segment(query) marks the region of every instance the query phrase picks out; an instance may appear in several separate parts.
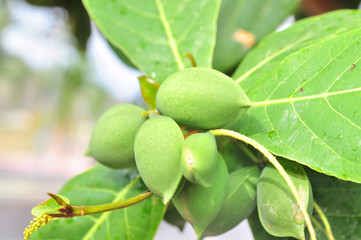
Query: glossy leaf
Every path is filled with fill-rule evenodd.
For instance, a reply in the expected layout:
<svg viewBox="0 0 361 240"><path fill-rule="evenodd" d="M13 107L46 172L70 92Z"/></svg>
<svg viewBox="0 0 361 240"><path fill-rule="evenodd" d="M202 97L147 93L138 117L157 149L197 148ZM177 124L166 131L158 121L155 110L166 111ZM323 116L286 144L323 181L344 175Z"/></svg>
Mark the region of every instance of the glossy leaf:
<svg viewBox="0 0 361 240"><path fill-rule="evenodd" d="M247 56L237 69L233 76L233 77L237 82L241 82L241 86L246 89L250 89L254 86L251 86L260 76L266 74L270 71L286 57L304 47L334 36L357 29L361 21L361 12L358 10L340 10L313 17L307 18L296 22L295 24L283 31L271 34L258 44L259 45L247 54Z"/></svg>
<svg viewBox="0 0 361 240"><path fill-rule="evenodd" d="M178 1L168 0L118 0L112 1L82 0L90 16L95 22L105 36L114 46L118 47L133 64L142 71L159 82L162 82L169 74L192 65L183 55L185 53L191 53L196 60L198 66L211 67L211 61L215 44L216 22L216 17L218 13L220 2L219 0L202 0L184 1L180 4Z"/></svg>
<svg viewBox="0 0 361 240"><path fill-rule="evenodd" d="M361 238L361 207L359 203L361 198L361 185L356 183L348 182L332 177L326 176L313 171L307 171L308 175L311 181L315 200L319 205L323 211L329 222L335 239L340 240L357 240ZM320 228L316 228L317 232L317 240L329 240ZM314 214L322 227L322 222L315 211Z"/></svg>
<svg viewBox="0 0 361 240"><path fill-rule="evenodd" d="M39 239L77 240L104 239L153 239L159 224L164 214L165 207L158 197L152 197L151 198L133 206L115 211L66 219L62 219L54 220L49 224L41 228L30 237L34 240ZM132 197L141 193L146 189L132 170L114 170L98 165L97 166L75 177L65 184L60 193L70 199L73 206L88 205L94 205L118 201Z"/></svg>
<svg viewBox="0 0 361 240"><path fill-rule="evenodd" d="M234 68L251 47L253 46L267 34L274 30L288 15L294 12L299 3L299 0L284 0L286 1L272 0L267 1L261 0L223 0L221 6L218 21L217 36L213 62L213 67L218 70L226 72Z"/></svg>
<svg viewBox="0 0 361 240"><path fill-rule="evenodd" d="M234 128L261 143L276 155L295 160L316 170L343 179L361 182L361 112L358 104L361 100L361 65L359 52L361 51L361 28L345 30L348 25L348 21L361 25L361 11L343 11L334 13L333 17L339 21L332 29L328 37L313 44L305 46L292 54L276 60L271 57L281 52L271 54L264 66L267 70L258 71L251 77L241 83L254 105ZM261 44L263 51L267 44L270 50L275 47L269 39ZM280 40L280 36L276 34L271 38ZM338 27L339 22L343 22L344 27ZM325 23L318 18L312 20ZM300 38L306 38L310 34L307 34ZM301 26L306 24L302 21Z"/></svg>

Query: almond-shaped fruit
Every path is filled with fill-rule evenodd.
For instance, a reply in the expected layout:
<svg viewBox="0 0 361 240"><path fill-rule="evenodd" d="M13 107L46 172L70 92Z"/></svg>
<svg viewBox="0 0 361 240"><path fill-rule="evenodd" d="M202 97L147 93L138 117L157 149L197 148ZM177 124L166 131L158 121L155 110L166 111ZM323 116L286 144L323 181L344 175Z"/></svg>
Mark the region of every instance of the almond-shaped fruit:
<svg viewBox="0 0 361 240"><path fill-rule="evenodd" d="M140 128L135 139L134 149L136 165L142 179L147 187L156 195L161 198L164 203L167 204L176 191L182 177L182 174L180 168L180 162L182 154L184 139L181 129L174 120L168 117L156 115L147 120Z"/></svg>
<svg viewBox="0 0 361 240"><path fill-rule="evenodd" d="M218 156L217 145L216 140L214 135L208 132L206 133L197 133L190 136L185 140L184 144L184 148L181 163L181 169L184 176L187 180L191 182L196 184L200 184L205 187L210 187L213 183L217 165L218 163Z"/></svg>
<svg viewBox="0 0 361 240"><path fill-rule="evenodd" d="M244 115L244 114L251 105L251 102L242 89L233 79L222 73L212 69L199 67L195 67L182 70L171 75L164 81L158 90L156 97L156 106L159 112L174 119L178 123L187 127L197 129L209 129L220 128L234 122Z"/></svg>
<svg viewBox="0 0 361 240"><path fill-rule="evenodd" d="M129 104L119 104L107 110L97 121L93 129L88 148L90 155L103 165L113 168L127 168L135 165L134 154L134 142L137 132L141 125L145 122L147 118L141 114L145 110L135 105Z"/></svg>
<svg viewBox="0 0 361 240"><path fill-rule="evenodd" d="M293 237L297 239L304 239L305 219L296 200L287 184L283 178L273 165L269 164L262 171L257 187L257 204L259 217L263 227L270 234L277 237ZM313 202L313 198L311 186L308 178L302 166L296 162L284 159L278 159L294 184L300 196L309 215L312 216Z"/></svg>

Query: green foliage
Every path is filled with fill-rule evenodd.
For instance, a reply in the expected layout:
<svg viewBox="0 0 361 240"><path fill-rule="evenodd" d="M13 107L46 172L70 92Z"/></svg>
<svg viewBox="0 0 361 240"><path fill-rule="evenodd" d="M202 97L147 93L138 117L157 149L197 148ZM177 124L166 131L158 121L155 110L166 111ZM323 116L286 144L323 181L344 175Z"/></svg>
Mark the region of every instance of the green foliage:
<svg viewBox="0 0 361 240"><path fill-rule="evenodd" d="M313 25L330 24L328 20L338 21L335 26L326 28L333 32L325 38L301 43L302 49L294 42L274 53L270 53L269 57L260 62L238 79L242 79L245 75L250 74L241 84L254 104L246 116L240 120L237 130L257 140L275 154L297 161L321 172L336 176L342 179L361 182L361 168L359 164L361 151L360 144L361 129L360 112L358 107L351 99L360 99L361 85L359 80L360 68L357 69L359 59L358 55L353 54L361 49L360 38L361 29L355 29L353 24L361 24L361 13L357 11L339 11L325 16L303 21L281 33L277 33L269 37L257 50L266 46L270 49L288 32L288 35L304 33L305 40L311 38L312 33L299 31L301 27L311 29ZM253 56L249 55L243 64L248 65ZM299 50L292 54L291 48ZM342 23L344 23L340 29L336 26ZM257 81L250 81L254 79L257 74ZM291 55L284 55L284 51Z"/></svg>
<svg viewBox="0 0 361 240"><path fill-rule="evenodd" d="M361 207L359 203L361 196L361 185L356 183L343 181L339 179L321 174L314 171L308 170L307 173L311 182L315 201L319 204L331 225L335 239L340 240L356 240L360 238L361 234ZM328 239L323 228L316 229L318 234L317 237L318 240L326 240ZM321 222L316 213L314 213L318 221Z"/></svg>
<svg viewBox="0 0 361 240"><path fill-rule="evenodd" d="M31 212L32 214L33 215L37 217L41 216L44 213L51 213L56 212L57 209L63 206L64 205L59 204L54 198L51 198L47 200L33 208ZM56 196L60 198L60 199L68 204L70 203L70 200L64 196L58 195Z"/></svg>
<svg viewBox="0 0 361 240"><path fill-rule="evenodd" d="M276 169L272 165L268 164L262 172L257 187L257 198L258 212L262 225L270 235L281 237L294 237L298 239L304 238L305 219L298 205L285 181ZM279 160L295 185L308 212L310 215L312 212L313 199L311 186L307 176L301 165L295 162L280 159Z"/></svg>
<svg viewBox="0 0 361 240"><path fill-rule="evenodd" d="M107 1L83 0L86 9L106 38L124 57L147 75L139 78L143 98L150 108L149 112L134 106L128 108L116 118L106 118L102 127L94 126L100 140L91 139L90 153L102 163L112 167L130 167L134 152L137 170L145 184L155 196L130 208L78 218L57 220L36 232L33 237L40 239L152 239L165 210L164 204L170 204L165 219L182 230L185 220L191 223L199 238L223 234L247 217L256 240L303 238L305 233L305 219L290 188L292 184L284 182L288 174L310 215L312 211L313 195L327 218L315 213L312 219L319 239L330 239L325 226L329 220L336 239L360 239L360 208L355 204L360 196L361 170L361 122L359 104L361 88L360 74L361 30L361 11L342 10L299 21L286 30L271 34L263 40L260 39L296 8L297 0L274 1L224 0L220 11L220 0L173 1L169 0L119 0ZM79 205L120 201L143 192L146 188L136 176L136 170L113 170L98 166L68 182L60 193ZM205 132L205 130L226 127L244 135L245 144L218 137L216 146L213 134L228 132L224 130ZM260 154L246 143L258 148L277 166L268 150L279 158L286 172L283 176ZM248 53L231 78L224 74L232 70L252 45L260 43ZM313 190L301 163L314 170L307 170L313 186ZM197 68L183 55L195 57ZM224 73L211 69L212 62ZM267 164L259 178L259 170ZM101 160L96 152L105 155ZM129 108L134 109L134 115L129 113ZM256 185L258 206L256 210ZM342 180L350 180L358 183L346 182ZM109 136L110 142L103 140Z"/></svg>
<svg viewBox="0 0 361 240"><path fill-rule="evenodd" d="M218 70L224 72L228 72L234 68L251 47L253 47L260 40L273 30L290 14L292 14L299 3L299 0L288 0L284 1L276 0L271 0L267 1L261 0L255 0L251 1L247 0L223 0L221 6L217 26L217 35L213 61L213 67Z"/></svg>
<svg viewBox="0 0 361 240"><path fill-rule="evenodd" d="M134 154L134 140L140 126L145 122L147 118L141 115L145 110L137 106L130 104L119 104L109 109L99 118L94 127L90 140L89 147L90 155L94 157L99 162L111 168L127 168L135 165Z"/></svg>
<svg viewBox="0 0 361 240"><path fill-rule="evenodd" d="M258 160L254 153L243 143L237 142L231 139L222 137L218 137L217 140L218 145L218 149L225 161L227 165L228 170L230 173L238 169L251 166L255 166L253 165L258 162Z"/></svg>
<svg viewBox="0 0 361 240"><path fill-rule="evenodd" d="M172 118L179 123L190 128L201 129L206 129L219 128L236 121L244 114L251 105L251 103L240 87L230 78L226 75L218 71L206 68L189 68L170 75L160 87L156 97L156 105L158 110L163 114Z"/></svg>
<svg viewBox="0 0 361 240"><path fill-rule="evenodd" d="M185 140L183 153L181 161L181 170L185 178L192 183L199 184L205 187L210 187L213 183L217 165L218 163L218 154L216 141L214 135L210 133L197 133L190 136Z"/></svg>
<svg viewBox="0 0 361 240"><path fill-rule="evenodd" d="M41 228L30 237L34 240L55 239L71 240L106 239L153 239L159 224L164 214L165 208L161 201L155 196L132 207L110 212L93 215L88 216L54 220L49 224ZM72 204L77 205L93 205L119 201L136 195L146 190L145 186L141 183L140 178L135 175L133 170L114 170L98 165L88 171L73 178L66 183L59 193L70 199Z"/></svg>
<svg viewBox="0 0 361 240"><path fill-rule="evenodd" d="M137 168L146 186L166 204L170 201L176 191L182 176L180 169L180 163L184 142L182 133L175 121L168 117L164 116L154 116L149 119L142 125L137 134L135 139L134 148L136 162Z"/></svg>
<svg viewBox="0 0 361 240"><path fill-rule="evenodd" d="M143 99L147 103L150 108L155 109L156 107L156 95L159 88L160 84L152 79L146 76L140 76L138 78Z"/></svg>
<svg viewBox="0 0 361 240"><path fill-rule="evenodd" d="M198 66L207 67L211 67L213 49L215 44L216 24L216 18L221 0L185 1L181 3L171 0L154 0L150 1L138 0L119 0L103 2L96 0L83 0L84 5L90 16L96 23L99 28L111 43L122 51L127 58L139 69L161 83L167 76L191 64L183 56L184 53L191 53L197 61Z"/></svg>

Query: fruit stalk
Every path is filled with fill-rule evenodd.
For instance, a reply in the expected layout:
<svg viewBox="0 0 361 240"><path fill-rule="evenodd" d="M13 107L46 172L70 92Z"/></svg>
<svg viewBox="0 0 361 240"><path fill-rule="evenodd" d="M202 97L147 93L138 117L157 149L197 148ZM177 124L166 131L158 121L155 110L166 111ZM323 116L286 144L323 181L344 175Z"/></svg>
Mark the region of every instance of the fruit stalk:
<svg viewBox="0 0 361 240"><path fill-rule="evenodd" d="M86 215L99 213L104 212L121 209L124 208L134 205L147 199L153 195L153 193L148 190L132 198L116 202L92 206L72 206L68 205L61 208L59 210L60 213L52 214L46 214L52 217L63 218L68 218L78 216L82 216Z"/></svg>
<svg viewBox="0 0 361 240"><path fill-rule="evenodd" d="M319 215L322 221L324 226L325 226L326 234L329 240L335 240L335 239L332 232L331 227L326 216L324 214L322 210L318 204L317 204L315 200L313 203L314 208Z"/></svg>
<svg viewBox="0 0 361 240"><path fill-rule="evenodd" d="M222 129L217 129L209 131L216 136L227 136L232 137L239 140L251 145L263 154L270 161L282 176L291 190L293 195L295 198L300 208L303 215L304 215L306 224L309 232L311 240L316 240L316 234L314 229L310 218L298 192L295 186L286 172L282 166L277 160L269 151L256 141L242 134L230 130Z"/></svg>

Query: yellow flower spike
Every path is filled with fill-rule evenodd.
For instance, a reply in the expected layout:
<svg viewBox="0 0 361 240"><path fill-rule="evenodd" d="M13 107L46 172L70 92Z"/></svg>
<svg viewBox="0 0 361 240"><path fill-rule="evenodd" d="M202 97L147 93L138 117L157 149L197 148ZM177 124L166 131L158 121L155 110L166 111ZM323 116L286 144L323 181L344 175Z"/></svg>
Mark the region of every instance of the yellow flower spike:
<svg viewBox="0 0 361 240"><path fill-rule="evenodd" d="M30 239L31 234L37 230L41 227L47 224L52 220L54 218L44 213L39 216L33 219L34 220L30 222L30 224L25 230L23 234L24 234L24 239Z"/></svg>

